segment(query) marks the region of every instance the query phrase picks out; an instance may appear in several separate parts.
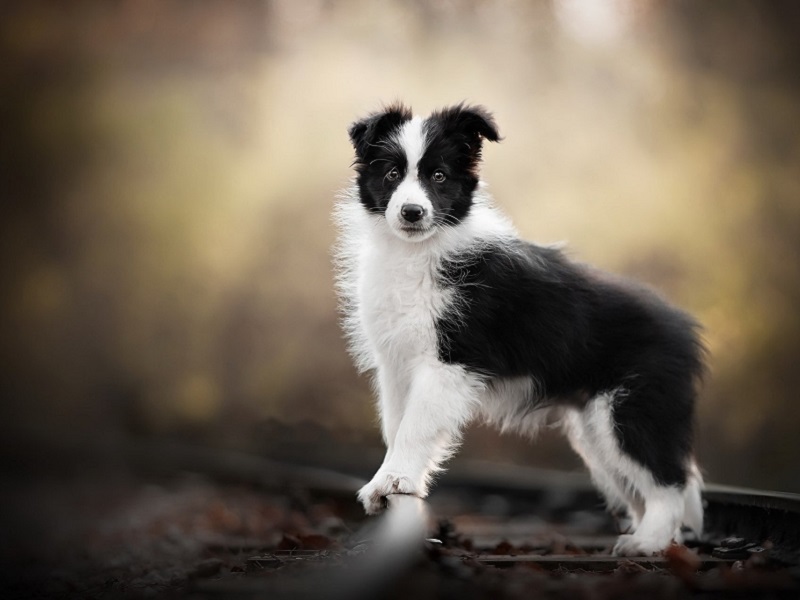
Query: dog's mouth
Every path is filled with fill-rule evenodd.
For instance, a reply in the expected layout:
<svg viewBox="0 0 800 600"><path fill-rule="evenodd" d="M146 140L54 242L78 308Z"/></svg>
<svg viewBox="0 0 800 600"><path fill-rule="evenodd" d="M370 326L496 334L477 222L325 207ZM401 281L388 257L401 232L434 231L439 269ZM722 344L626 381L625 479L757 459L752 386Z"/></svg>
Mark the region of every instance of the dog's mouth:
<svg viewBox="0 0 800 600"><path fill-rule="evenodd" d="M400 230L404 232L412 235L422 233L429 231L432 228L428 226L406 225L400 226Z"/></svg>
<svg viewBox="0 0 800 600"><path fill-rule="evenodd" d="M412 239L428 237L432 232L434 228L433 225L421 226L423 225L411 225L405 224L398 227L399 231L405 236Z"/></svg>

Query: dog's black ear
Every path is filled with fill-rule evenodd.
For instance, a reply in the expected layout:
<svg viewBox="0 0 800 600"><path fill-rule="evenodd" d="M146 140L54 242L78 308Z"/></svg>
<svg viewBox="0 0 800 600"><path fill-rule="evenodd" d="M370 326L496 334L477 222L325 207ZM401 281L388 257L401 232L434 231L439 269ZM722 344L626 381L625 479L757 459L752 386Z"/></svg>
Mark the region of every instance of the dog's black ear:
<svg viewBox="0 0 800 600"><path fill-rule="evenodd" d="M477 177L482 155L482 147L484 139L494 142L501 141L497 126L492 115L485 108L478 106L468 106L463 103L433 113L431 120L438 131L446 139L451 140L460 152L464 153L466 169Z"/></svg>
<svg viewBox="0 0 800 600"><path fill-rule="evenodd" d="M479 146L483 138L494 143L501 140L497 126L491 113L481 106L469 106L462 103L452 107L446 108L435 114L447 134L460 134L465 136L468 141L477 141Z"/></svg>
<svg viewBox="0 0 800 600"><path fill-rule="evenodd" d="M412 118L411 109L398 103L386 107L383 111L371 114L367 117L352 124L348 131L350 139L355 149L358 160L363 160L367 154L369 147Z"/></svg>

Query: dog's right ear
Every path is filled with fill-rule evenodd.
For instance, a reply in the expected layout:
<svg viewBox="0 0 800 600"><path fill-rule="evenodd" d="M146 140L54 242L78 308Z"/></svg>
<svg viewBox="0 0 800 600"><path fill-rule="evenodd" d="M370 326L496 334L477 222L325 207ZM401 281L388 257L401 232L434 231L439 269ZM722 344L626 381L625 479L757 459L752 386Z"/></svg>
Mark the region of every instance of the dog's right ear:
<svg viewBox="0 0 800 600"><path fill-rule="evenodd" d="M350 139L355 149L357 158L359 161L364 159L368 152L369 148L392 131L397 129L405 122L412 118L412 113L410 108L398 103L387 107L383 111L371 114L367 117L352 124L348 131Z"/></svg>

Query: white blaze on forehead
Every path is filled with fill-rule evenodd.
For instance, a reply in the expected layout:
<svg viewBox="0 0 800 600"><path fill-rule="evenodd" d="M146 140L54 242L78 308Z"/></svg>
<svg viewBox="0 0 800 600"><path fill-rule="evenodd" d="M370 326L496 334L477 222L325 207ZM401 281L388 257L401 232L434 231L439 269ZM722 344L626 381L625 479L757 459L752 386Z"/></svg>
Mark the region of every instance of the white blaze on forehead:
<svg viewBox="0 0 800 600"><path fill-rule="evenodd" d="M415 117L402 125L402 126L395 136L395 140L405 153L408 163L407 177L409 174L416 179L417 166L423 155L425 150L426 142L423 126L423 119L420 117Z"/></svg>
<svg viewBox="0 0 800 600"><path fill-rule="evenodd" d="M393 137L392 142L397 145L406 156L407 164L407 169L403 179L394 191L386 208L386 218L390 228L403 239L412 239L419 241L429 237L434 231L432 226L434 217L434 208L418 178L418 164L424 153L426 146L426 141L422 118L416 117L403 124ZM424 234L410 234L407 230L409 223L402 215L403 206L413 204L422 207L424 214L422 218L414 223L414 227L428 232Z"/></svg>

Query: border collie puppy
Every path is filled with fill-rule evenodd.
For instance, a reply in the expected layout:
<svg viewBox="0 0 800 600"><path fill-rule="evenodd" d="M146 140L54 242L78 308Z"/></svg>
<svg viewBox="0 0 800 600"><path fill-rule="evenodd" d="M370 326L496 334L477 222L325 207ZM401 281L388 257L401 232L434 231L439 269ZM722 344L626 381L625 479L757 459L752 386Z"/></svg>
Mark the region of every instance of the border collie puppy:
<svg viewBox="0 0 800 600"><path fill-rule="evenodd" d="M355 122L348 131L356 154L354 185L341 196L335 215L341 234L337 251L338 287L345 315L344 328L358 369L373 372L386 455L374 478L357 493L368 514L380 511L388 494L428 495L431 479L458 445L463 426L478 418L501 428L531 435L546 421L559 421L574 448L584 460L610 508L626 510L632 521L631 533L620 536L613 551L619 555L647 555L663 551L674 540L680 542L681 525L702 532L701 476L692 455L693 407L704 354L695 322L648 290L568 260L559 250L522 241L508 220L492 204L477 175L483 142L500 140L494 119L484 108L460 104L421 118L399 104Z"/></svg>

